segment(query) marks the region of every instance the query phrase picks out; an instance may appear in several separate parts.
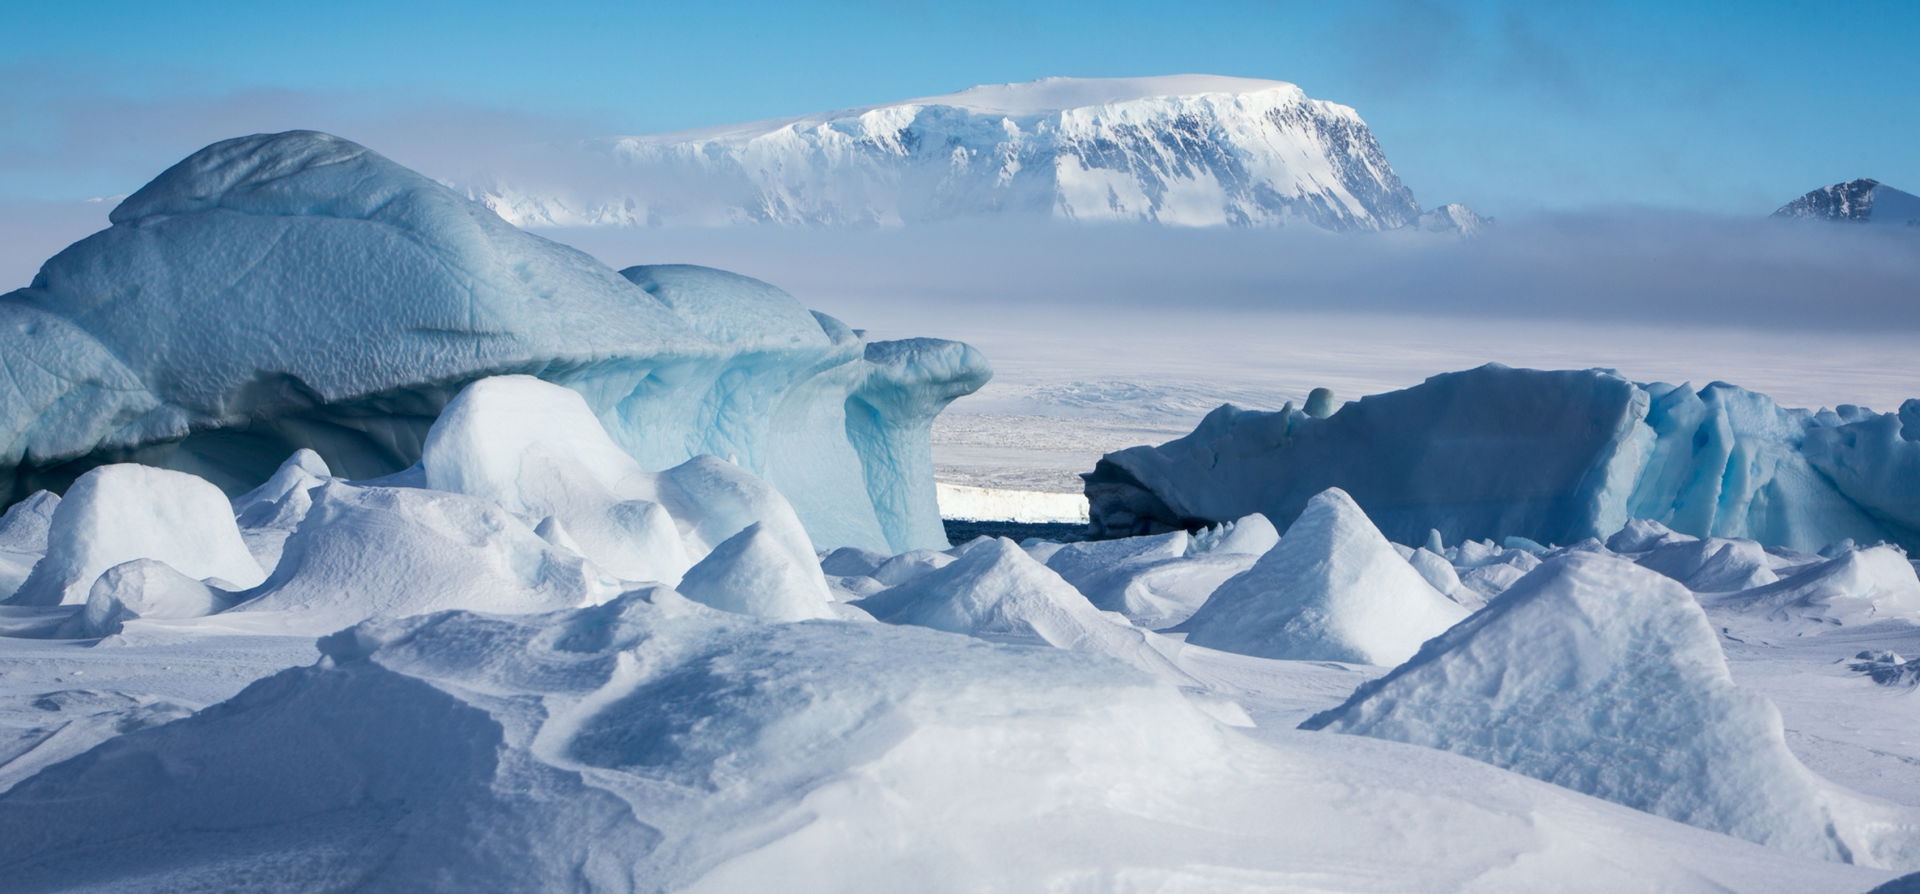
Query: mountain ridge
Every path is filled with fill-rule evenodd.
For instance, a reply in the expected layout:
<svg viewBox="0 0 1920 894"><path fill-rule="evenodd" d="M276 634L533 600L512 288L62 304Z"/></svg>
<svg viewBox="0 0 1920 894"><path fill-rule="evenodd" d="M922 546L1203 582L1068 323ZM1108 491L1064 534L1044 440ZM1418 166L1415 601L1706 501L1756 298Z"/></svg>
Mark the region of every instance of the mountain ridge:
<svg viewBox="0 0 1920 894"><path fill-rule="evenodd" d="M1175 75L1144 78L1051 78L1033 82L976 86L956 93L777 119L653 135L601 137L578 144L579 152L606 165L609 183L567 190L483 179L468 191L512 223L528 226L895 226L966 217L1009 214L1084 222L1142 222L1177 226L1310 227L1341 232L1414 228L1469 233L1487 221L1457 205L1426 213L1395 172L1363 119L1350 107L1310 97L1289 82L1208 75Z"/></svg>
<svg viewBox="0 0 1920 894"><path fill-rule="evenodd" d="M1870 178L1857 178L1811 191L1779 208L1771 215L1776 218L1832 221L1920 228L1920 197Z"/></svg>

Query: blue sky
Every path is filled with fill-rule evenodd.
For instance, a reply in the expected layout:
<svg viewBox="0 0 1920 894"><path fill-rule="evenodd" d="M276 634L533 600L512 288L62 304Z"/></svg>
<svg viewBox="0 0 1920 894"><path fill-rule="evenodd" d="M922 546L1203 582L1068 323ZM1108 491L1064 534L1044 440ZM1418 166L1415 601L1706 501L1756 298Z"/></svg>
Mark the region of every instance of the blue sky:
<svg viewBox="0 0 1920 894"><path fill-rule="evenodd" d="M1920 192L1920 3L1654 2L1058 2L605 3L557 0L535 3L161 3L9 0L0 13L0 199L53 201L126 192L199 145L239 133L303 126L336 131L436 174L483 148L512 141L665 130L815 111L1053 75L1104 76L1205 72L1296 81L1312 95L1356 106L1373 127L1397 169L1426 205L1459 200L1496 214L1644 205L1735 215L1762 214L1811 187L1864 175Z"/></svg>

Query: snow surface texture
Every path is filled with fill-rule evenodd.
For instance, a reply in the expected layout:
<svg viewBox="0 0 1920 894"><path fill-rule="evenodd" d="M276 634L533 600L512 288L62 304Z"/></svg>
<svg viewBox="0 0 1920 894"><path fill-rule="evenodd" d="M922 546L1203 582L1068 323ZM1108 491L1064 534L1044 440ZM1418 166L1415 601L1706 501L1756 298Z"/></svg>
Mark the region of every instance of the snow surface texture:
<svg viewBox="0 0 1920 894"><path fill-rule="evenodd" d="M1107 455L1086 479L1093 528L1109 536L1190 527L1262 512L1279 523L1295 518L1312 496L1331 486L1348 491L1391 541L1422 544L1436 528L1446 541L1517 536L1553 545L1609 536L1632 519L1653 519L1683 533L1756 540L1766 545L1815 550L1842 538L1920 547L1920 400L1908 400L1897 413L1877 414L1854 405L1816 412L1780 408L1765 396L1722 383L1699 387L1631 383L1607 371L1540 371L1489 366L1434 376L1419 386L1360 399L1323 420L1287 407L1275 413L1220 407L1189 435L1158 447L1138 446Z"/></svg>
<svg viewBox="0 0 1920 894"><path fill-rule="evenodd" d="M579 251L519 231L476 202L347 140L297 130L217 142L175 165L114 209L111 226L51 258L29 287L0 296L0 407L6 503L43 488L61 489L94 464L127 460L195 472L234 494L263 482L296 448L312 448L337 475L363 479L398 471L418 460L426 429L461 386L489 375L526 372L579 390L619 447L648 469L663 469L704 453L730 459L781 488L820 545L900 549L943 543L933 491L927 429L945 403L980 386L990 373L982 356L961 344L928 339L872 343L765 283L717 270L680 266L610 269Z"/></svg>
<svg viewBox="0 0 1920 894"><path fill-rule="evenodd" d="M1832 221L1912 228L1920 228L1920 197L1870 179L1856 179L1812 191L1777 210L1773 216L1779 218Z"/></svg>
<svg viewBox="0 0 1920 894"><path fill-rule="evenodd" d="M534 615L440 614L365 623L321 640L322 661L278 673L187 719L129 731L0 793L10 832L0 843L9 891L467 890L720 891L1226 890L1619 891L1861 891L1887 876L1790 857L1640 814L1443 753L1388 743L1281 731L1268 743L1245 737L1199 711L1171 685L1102 657L1058 649L1002 646L914 627L842 622L771 623L711 610L656 587L591 607Z"/></svg>
<svg viewBox="0 0 1920 894"><path fill-rule="evenodd" d="M977 215L1021 215L1089 222L1141 221L1180 226L1312 226L1339 231L1408 228L1471 234L1487 222L1463 206L1449 205L1423 215L1361 118L1349 107L1312 99L1288 82L1200 75L1126 79L1051 78L1028 83L980 86L954 94L794 118L659 135L605 138L580 147L591 157L610 159L627 188L583 193L502 182L476 184L472 192L505 218L523 226L710 226L744 224L889 226Z"/></svg>
<svg viewBox="0 0 1920 894"><path fill-rule="evenodd" d="M292 454L263 486L192 522L239 532L232 556L266 556L267 582L233 593L146 558L115 564L91 583L87 605L0 606L0 816L0 871L8 891L396 890L1058 890L1805 891L1859 892L1890 875L1765 848L1611 804L1440 750L1290 729L1382 669L1250 658L1155 634L1094 602L1176 609L1216 588L1219 575L1322 540L1337 568L1364 553L1369 579L1422 579L1348 504L1328 494L1329 526L1300 522L1282 539L1262 515L1198 532L1069 545L982 539L946 551L836 549L816 562L795 515L773 489L732 464L706 457L654 474L614 447L582 396L531 376L506 376L470 384L427 432L421 465L380 481L347 482L310 452ZM32 499L0 526L0 547L31 554L70 540L80 493ZM1539 565L1541 546L1435 545L1458 573ZM1644 522L1617 541L1651 555L1687 539ZM137 481L161 496L186 490L181 473L147 469ZM825 574L863 594L858 607L832 602ZM622 579L612 567L679 580L678 587ZM1782 571L1821 560L1778 555Z"/></svg>
<svg viewBox="0 0 1920 894"><path fill-rule="evenodd" d="M1364 685L1344 705L1309 719L1304 728L1373 736L1449 750L1636 808L1793 852L1878 866L1910 868L1920 859L1920 814L1863 799L1815 776L1792 755L1785 742L1779 713L1770 702L1733 684L1711 623L1691 594L1677 583L1620 559L1574 553L1548 563L1384 678Z"/></svg>
<svg viewBox="0 0 1920 894"><path fill-rule="evenodd" d="M1266 658L1339 661L1390 666L1407 660L1427 641L1468 615L1468 611L1439 592L1387 542L1348 495L1334 488L1314 497L1281 538L1252 567L1222 584L1179 629L1188 632L1188 643Z"/></svg>

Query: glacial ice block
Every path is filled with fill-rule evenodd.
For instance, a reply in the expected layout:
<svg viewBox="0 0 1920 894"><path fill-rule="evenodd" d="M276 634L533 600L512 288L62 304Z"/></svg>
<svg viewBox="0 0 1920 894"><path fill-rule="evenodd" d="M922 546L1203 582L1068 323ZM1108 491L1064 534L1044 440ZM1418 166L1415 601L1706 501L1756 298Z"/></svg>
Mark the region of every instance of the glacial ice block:
<svg viewBox="0 0 1920 894"><path fill-rule="evenodd" d="M463 385L488 376L523 372L579 391L620 448L651 471L706 453L732 460L783 490L820 548L853 545L895 552L916 546L943 546L923 433L944 403L984 383L988 366L971 348L937 340L871 344L831 317L811 313L774 286L723 271L681 266L611 269L581 252L518 230L478 203L347 140L307 130L216 142L172 167L114 209L110 226L50 258L30 285L0 299L0 500L10 503L40 488L61 490L89 467L129 461L195 472L235 495L264 481L297 448L311 448L340 477L358 480L394 473L418 461L427 427Z"/></svg>
<svg viewBox="0 0 1920 894"><path fill-rule="evenodd" d="M1109 537L1213 524L1258 511L1282 525L1293 520L1313 495L1332 486L1348 491L1391 541L1406 544L1428 542L1436 532L1446 543L1517 536L1544 544L1571 544L1593 537L1604 539L1635 519L1653 519L1678 532L1811 550L1844 538L1920 547L1920 442L1920 403L1895 414L1815 412L1781 408L1766 396L1719 382L1700 387L1633 383L1607 370L1541 371L1493 365L1435 376L1420 385L1351 402L1323 420L1292 409L1263 413L1223 405L1186 436L1156 447L1142 445L1106 455L1085 479L1094 530Z"/></svg>

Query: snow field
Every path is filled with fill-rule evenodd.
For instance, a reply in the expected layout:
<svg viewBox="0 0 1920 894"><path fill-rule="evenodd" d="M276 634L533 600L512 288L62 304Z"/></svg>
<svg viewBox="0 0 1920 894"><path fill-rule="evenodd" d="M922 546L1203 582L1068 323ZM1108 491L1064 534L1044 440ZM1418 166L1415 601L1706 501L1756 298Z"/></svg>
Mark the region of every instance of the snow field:
<svg viewBox="0 0 1920 894"><path fill-rule="evenodd" d="M1511 768L1452 741L1423 742L1483 761L1392 743L1290 731L1278 720L1333 708L1381 668L1257 657L1276 640L1366 651L1402 648L1408 598L1469 619L1456 632L1519 602L1535 577L1567 562L1605 562L1660 578L1603 548L1393 547L1343 493L1327 492L1283 535L1260 515L1205 530L1071 545L983 540L896 555L845 547L817 558L778 493L731 464L709 459L647 474L611 448L590 412L566 390L520 376L470 386L431 430L420 468L385 482L349 482L298 454L259 489L200 522L274 561L254 589L219 590L236 604L189 616L138 613L142 601L189 602L175 593L215 591L151 558L117 564L80 585L129 607L90 648L173 661L222 644L285 643L225 683L141 681L125 667L81 659L58 639L0 638L0 660L28 669L0 700L0 803L27 832L0 845L0 863L20 891L217 889L240 866L265 885L409 889L505 884L614 890L983 886L1610 891L1655 877L1676 890L1859 890L1888 877L1832 861L1908 866L1900 811L1845 792L1791 761L1775 713L1750 694L1745 714L1705 712L1706 735L1744 743L1741 717L1776 717L1768 761L1727 766L1726 783L1667 813L1713 830L1713 818L1740 814L1771 850L1567 790L1583 787L1531 764ZM1550 677L1555 660L1625 675L1636 655L1664 644L1625 628L1605 648L1524 649L1507 664ZM43 498L0 526L5 548L49 551L84 517ZM1474 616L1427 581L1506 567L1525 580ZM77 635L71 627L14 624L84 616L87 605L2 606L16 634ZM1230 651L1157 630L1204 611L1223 629L1243 610ZM1703 615L1698 663L1721 662L1711 684L1692 697L1714 700L1731 687ZM1650 566L1692 540L1643 524ZM607 566L679 569L676 584L630 580ZM84 696L51 679L111 667ZM1796 823L1824 808L1840 838L1822 838ZM1734 800L1740 773L1768 771L1768 785ZM1537 636L1564 629L1570 614L1542 611ZM1659 592L1669 609L1695 597L1672 582ZM1587 792L1660 812L1604 785ZM137 769L160 759L183 771L156 776ZM173 473L150 477L161 494L181 488ZM1274 606L1304 603L1292 628Z"/></svg>

